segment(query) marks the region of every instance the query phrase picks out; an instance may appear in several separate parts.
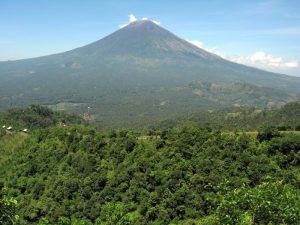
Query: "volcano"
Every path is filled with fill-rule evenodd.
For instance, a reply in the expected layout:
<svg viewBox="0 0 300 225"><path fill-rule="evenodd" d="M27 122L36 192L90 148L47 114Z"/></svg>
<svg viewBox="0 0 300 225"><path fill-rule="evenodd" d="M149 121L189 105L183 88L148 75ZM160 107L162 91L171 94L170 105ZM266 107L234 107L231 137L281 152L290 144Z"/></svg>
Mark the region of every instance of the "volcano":
<svg viewBox="0 0 300 225"><path fill-rule="evenodd" d="M87 113L92 114L92 118L104 124L114 124L122 122L132 123L141 121L145 122L195 112L200 109L215 108L233 106L248 106L269 107L283 104L288 101L298 99L300 92L300 78L273 73L231 62L195 46L148 20L143 20L134 22L102 39L91 44L62 53L30 59L4 62L0 62L0 109L2 110L13 107L21 107L31 104L44 104L59 109L77 112L82 114ZM209 90L204 84L209 84Z"/></svg>

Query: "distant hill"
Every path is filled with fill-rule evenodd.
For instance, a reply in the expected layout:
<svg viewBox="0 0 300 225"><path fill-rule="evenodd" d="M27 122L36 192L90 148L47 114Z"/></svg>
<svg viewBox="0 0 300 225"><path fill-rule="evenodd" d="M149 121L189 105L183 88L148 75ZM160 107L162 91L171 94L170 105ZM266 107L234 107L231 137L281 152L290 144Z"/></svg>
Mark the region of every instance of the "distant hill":
<svg viewBox="0 0 300 225"><path fill-rule="evenodd" d="M293 99L293 96L283 91L271 88L265 87L261 87L241 81L237 81L232 83L212 83L200 81L192 81L189 85L193 92L195 94L202 98L204 98L220 104L220 105L229 106L231 105L236 106L247 106L268 107L268 108L276 106L281 105L290 100Z"/></svg>
<svg viewBox="0 0 300 225"><path fill-rule="evenodd" d="M267 107L281 104L299 98L300 90L300 78L268 72L228 61L195 46L150 21L137 21L94 43L63 53L31 59L5 62L0 62L0 110L15 107L22 107L31 104L43 104L50 105L55 108L58 104L60 109L75 112L82 114L87 113L91 114L93 118L104 126L129 125L135 124L150 123L158 118L167 118L197 111L202 108L216 108L235 105ZM225 87L221 89L212 88L204 98L198 89L190 86L191 83L199 80L213 84L220 84Z"/></svg>
<svg viewBox="0 0 300 225"><path fill-rule="evenodd" d="M259 130L264 127L273 127L277 129L282 131L289 130L295 130L300 131L300 101L296 101L294 102L290 102L278 108L265 109L261 109L253 107L229 107L221 109L211 110L203 110L189 115L184 117L179 117L172 119L163 120L152 125L153 128L170 128L175 127L181 124L191 123L196 124L202 126L207 126L224 130L225 131L252 131Z"/></svg>

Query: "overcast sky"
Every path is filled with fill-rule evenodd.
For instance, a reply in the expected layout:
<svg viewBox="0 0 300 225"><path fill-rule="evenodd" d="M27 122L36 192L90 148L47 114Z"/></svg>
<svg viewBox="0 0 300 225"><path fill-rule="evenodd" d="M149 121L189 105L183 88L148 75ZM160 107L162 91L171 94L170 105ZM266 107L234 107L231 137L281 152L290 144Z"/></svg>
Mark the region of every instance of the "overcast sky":
<svg viewBox="0 0 300 225"><path fill-rule="evenodd" d="M90 43L107 35L131 21L138 19L146 18L153 20L181 37L202 48L220 55L225 58L241 63L258 67L277 72L300 76L300 0L245 0L241 1L211 0L207 1L193 0L109 0L25 0L0 0L0 61L33 57L66 51Z"/></svg>

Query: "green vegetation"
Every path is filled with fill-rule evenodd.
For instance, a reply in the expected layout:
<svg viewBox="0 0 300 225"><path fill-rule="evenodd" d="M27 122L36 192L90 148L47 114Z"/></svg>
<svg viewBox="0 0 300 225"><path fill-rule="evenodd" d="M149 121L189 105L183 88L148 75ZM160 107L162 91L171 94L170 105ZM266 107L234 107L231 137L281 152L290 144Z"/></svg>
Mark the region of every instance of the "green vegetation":
<svg viewBox="0 0 300 225"><path fill-rule="evenodd" d="M290 185L283 185L280 181L275 183L264 183L251 189L244 187L228 192L222 200L217 210L218 218L222 218L222 224L293 224L297 224L299 221L299 201L300 199L295 188Z"/></svg>
<svg viewBox="0 0 300 225"><path fill-rule="evenodd" d="M282 132L300 131L300 101L295 101L286 104L279 108L264 109L243 107L234 107L217 110L204 110L197 113L192 114L187 117L179 117L176 119L170 119L161 121L152 127L161 128L170 128L175 127L181 124L191 123L201 127L206 126L212 127L218 129L225 131L236 131L240 132L244 131L251 132L255 135L258 133L255 131L272 127Z"/></svg>
<svg viewBox="0 0 300 225"><path fill-rule="evenodd" d="M74 114L68 114L57 112L52 111L47 107L36 105L32 105L25 109L11 109L5 112L0 113L0 122L2 128L1 132L10 126L12 127L12 131L20 131L24 129L31 131L42 128L46 128L46 127L58 125L59 123L64 124L71 124L75 123L78 124L83 122L82 119ZM4 129L2 126L5 126Z"/></svg>
<svg viewBox="0 0 300 225"><path fill-rule="evenodd" d="M16 224L18 220L18 216L16 215L17 207L17 201L14 199L10 197L7 197L5 193L6 191L0 183L0 224L5 225L7 225Z"/></svg>
<svg viewBox="0 0 300 225"><path fill-rule="evenodd" d="M1 218L4 224L48 224L73 225L82 224L117 225L198 224L204 225L239 224L297 224L300 219L299 196L299 184L300 136L295 133L280 133L273 129L260 130L257 138L243 133L225 132L207 127L184 125L168 129L149 130L145 133L129 130L99 131L93 127L82 124L71 124L71 121L79 121L72 116L67 126L61 126L55 122L70 116L62 113L58 114L42 107L37 116L56 118L53 123L37 125L33 133L25 136L16 131L8 134L2 133L0 139L0 183L4 185L5 195L1 194ZM16 117L12 114L16 118L15 123L23 125L24 117ZM32 116L32 110L40 107L35 106L25 110Z"/></svg>
<svg viewBox="0 0 300 225"><path fill-rule="evenodd" d="M293 98L293 96L281 91L275 89L264 87L257 86L252 84L241 81L237 81L230 83L212 83L201 81L194 81L189 84L189 86L193 91L193 92L203 99L207 99L216 103L223 106L236 106L240 107L245 106L268 107L273 107L297 98Z"/></svg>
<svg viewBox="0 0 300 225"><path fill-rule="evenodd" d="M76 110L77 108L83 106L81 105L85 105L81 103L72 103L64 102L60 102L60 103L53 105L48 105L49 108L55 111L70 111L68 112Z"/></svg>

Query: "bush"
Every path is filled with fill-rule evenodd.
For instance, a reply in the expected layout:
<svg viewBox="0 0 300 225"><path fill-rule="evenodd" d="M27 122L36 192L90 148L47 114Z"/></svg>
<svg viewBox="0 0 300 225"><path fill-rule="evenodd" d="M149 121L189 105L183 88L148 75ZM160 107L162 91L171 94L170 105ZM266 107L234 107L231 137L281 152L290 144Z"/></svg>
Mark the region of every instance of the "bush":
<svg viewBox="0 0 300 225"><path fill-rule="evenodd" d="M280 182L273 183L264 183L253 188L249 188L243 187L230 192L223 199L217 210L217 214L222 225L223 224L291 224L289 225L296 224L300 221L299 208L299 197L295 188L290 185L284 185Z"/></svg>
<svg viewBox="0 0 300 225"><path fill-rule="evenodd" d="M5 194L5 189L1 187L0 188L0 224L5 225L11 225L15 224L18 220L18 216L16 215L17 207L17 201L13 198L7 197Z"/></svg>
<svg viewBox="0 0 300 225"><path fill-rule="evenodd" d="M5 129L1 128L0 129L0 138L4 136L6 133Z"/></svg>
<svg viewBox="0 0 300 225"><path fill-rule="evenodd" d="M95 225L127 225L136 224L135 222L138 220L137 216L133 213L128 212L128 206L121 202L117 202L113 203L114 202L110 202L105 204L101 211L100 216L96 221Z"/></svg>
<svg viewBox="0 0 300 225"><path fill-rule="evenodd" d="M266 141L270 141L272 138L279 137L281 136L278 130L274 128L268 127L269 128L264 128L263 130L258 132L257 138L259 142Z"/></svg>

